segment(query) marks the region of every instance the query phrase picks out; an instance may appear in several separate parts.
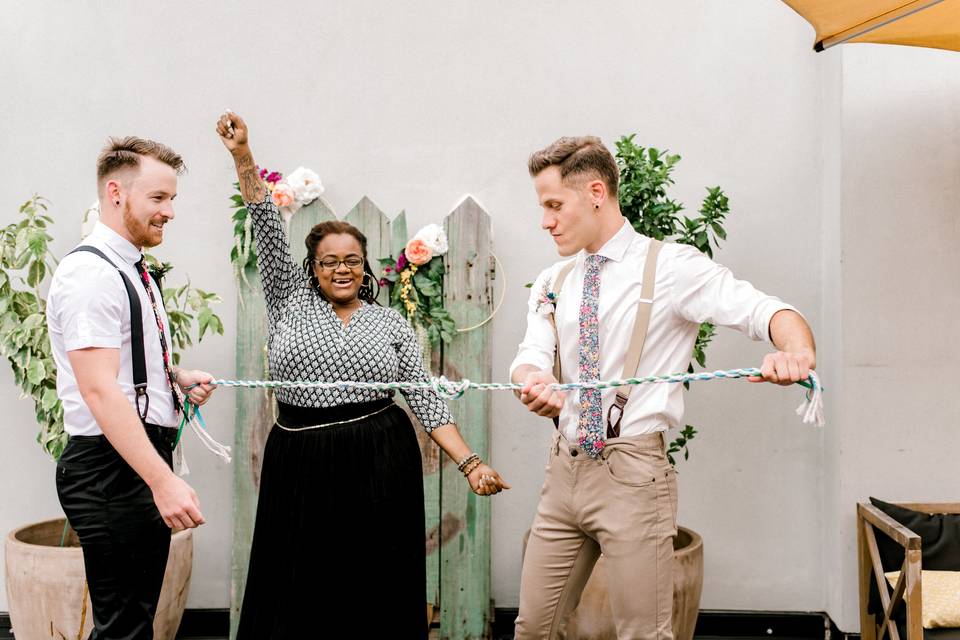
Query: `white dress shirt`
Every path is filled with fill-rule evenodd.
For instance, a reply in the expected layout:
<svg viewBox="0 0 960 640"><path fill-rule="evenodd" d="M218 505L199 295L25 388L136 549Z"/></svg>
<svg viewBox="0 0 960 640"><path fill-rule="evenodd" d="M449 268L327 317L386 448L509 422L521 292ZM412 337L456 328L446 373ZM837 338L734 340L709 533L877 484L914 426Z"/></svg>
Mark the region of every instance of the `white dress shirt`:
<svg viewBox="0 0 960 640"><path fill-rule="evenodd" d="M794 307L761 292L691 246L666 242L658 257L653 303L648 333L636 376L645 376L686 372L701 322L708 322L738 329L752 339L769 341L769 322L776 312ZM599 299L600 379L621 379L627 347L632 335L641 292L644 264L650 241L627 222L597 253L610 259L602 267ZM540 303L541 293L553 290L554 279L563 266L575 261L557 298L555 316L559 338L563 382L579 381L579 310L582 293L586 252L582 250L574 257L554 264L539 275L530 294L526 335L510 368L511 375L522 364L552 371L556 341L547 306ZM683 387L679 384L650 384L634 387L622 419L621 436L637 436L681 426L683 415ZM579 418L579 391L568 392L561 412L559 428L567 439L575 442ZM604 420L616 394L615 388L601 391Z"/></svg>
<svg viewBox="0 0 960 640"><path fill-rule="evenodd" d="M130 402L135 406L135 393L133 385L129 299L121 278L116 269L97 255L87 252L79 252L64 257L56 269L48 295L46 312L52 350L57 369L57 390L64 409L65 431L70 435L100 435L102 431L81 396L67 352L87 348L108 348L120 350L120 361L117 381ZM149 402L147 423L176 428L178 421L164 367L158 329L150 300L134 265L141 257L140 250L104 224L98 223L81 244L98 248L129 277L139 295L141 303ZM168 318L162 307L162 295L151 278L151 284L166 331L166 343L171 345Z"/></svg>

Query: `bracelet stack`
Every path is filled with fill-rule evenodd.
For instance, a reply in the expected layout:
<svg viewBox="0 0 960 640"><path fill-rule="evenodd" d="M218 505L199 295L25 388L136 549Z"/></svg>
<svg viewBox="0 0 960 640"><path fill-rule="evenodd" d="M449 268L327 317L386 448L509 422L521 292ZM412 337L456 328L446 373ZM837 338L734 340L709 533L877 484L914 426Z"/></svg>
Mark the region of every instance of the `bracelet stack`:
<svg viewBox="0 0 960 640"><path fill-rule="evenodd" d="M457 466L459 471L466 477L478 466L482 464L482 460L477 453L472 453L460 461Z"/></svg>

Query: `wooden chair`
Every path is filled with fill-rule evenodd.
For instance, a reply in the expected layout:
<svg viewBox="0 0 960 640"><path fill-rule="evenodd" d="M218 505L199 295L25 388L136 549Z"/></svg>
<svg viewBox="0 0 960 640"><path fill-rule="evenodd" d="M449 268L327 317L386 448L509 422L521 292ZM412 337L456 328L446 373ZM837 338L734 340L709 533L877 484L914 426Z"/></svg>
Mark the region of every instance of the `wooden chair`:
<svg viewBox="0 0 960 640"><path fill-rule="evenodd" d="M921 612L921 537L870 503L859 503L857 507L857 518L861 636L864 640L924 640ZM882 567L875 531L879 530L904 548L905 556L898 580L891 595L884 572L898 569L896 567ZM931 514L960 514L960 503L898 503L900 507ZM882 616L876 616L868 612L870 595L871 573L878 589L883 611ZM906 608L906 639L901 638L894 617L902 603Z"/></svg>

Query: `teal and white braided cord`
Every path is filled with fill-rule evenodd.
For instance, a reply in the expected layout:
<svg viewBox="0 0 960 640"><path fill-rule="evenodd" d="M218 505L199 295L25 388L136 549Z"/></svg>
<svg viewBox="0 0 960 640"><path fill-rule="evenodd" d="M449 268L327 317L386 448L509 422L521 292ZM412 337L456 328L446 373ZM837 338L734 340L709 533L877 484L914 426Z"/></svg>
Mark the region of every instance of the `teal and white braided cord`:
<svg viewBox="0 0 960 640"><path fill-rule="evenodd" d="M362 389L381 391L422 390L430 389L445 399L458 399L468 390L492 391L501 390L521 390L523 385L515 383L477 383L466 380L453 381L441 376L425 381L399 382L270 380L234 380L218 379L213 381L214 385L230 387L271 388ZM550 385L556 390L568 391L586 388L603 389L634 385L665 383L671 384L719 379L732 379L761 375L759 368L746 368L694 373L683 373L635 378L555 384ZM808 379L796 383L808 388L805 400L797 410L804 423L822 427L824 423L822 393L822 388L815 373L811 371Z"/></svg>

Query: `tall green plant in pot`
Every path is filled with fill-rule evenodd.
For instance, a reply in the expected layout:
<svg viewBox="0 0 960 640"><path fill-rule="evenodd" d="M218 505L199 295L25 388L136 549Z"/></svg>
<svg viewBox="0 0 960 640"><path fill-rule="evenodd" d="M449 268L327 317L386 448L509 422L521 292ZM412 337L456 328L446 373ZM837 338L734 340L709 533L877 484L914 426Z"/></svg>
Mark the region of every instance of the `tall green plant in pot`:
<svg viewBox="0 0 960 640"><path fill-rule="evenodd" d="M9 362L22 398L33 400L38 428L37 442L54 460L60 456L69 438L64 430L63 408L56 391L56 369L51 350L45 315L47 280L58 263L49 250L53 220L47 213L49 202L37 195L20 206L18 220L0 229L0 354ZM63 519L31 524L11 531L4 544L9 612L18 637L42 637L53 634L59 637L83 637L90 629L91 622L81 554L76 538ZM222 322L209 306L221 300L217 295L194 288L189 281L181 287L162 288L175 360L179 360L179 352L208 333L223 333ZM170 556L154 627L157 639L172 640L181 618L188 591L192 553L192 533L188 530L173 534ZM149 266L156 274L168 273L173 267L148 255Z"/></svg>
<svg viewBox="0 0 960 640"><path fill-rule="evenodd" d="M728 199L720 186L708 187L697 216L692 218L682 215L685 207L668 195L668 190L674 183L672 174L681 156L651 147L647 148L634 143L635 133L621 138L616 143L616 160L620 172L619 199L621 211L637 232L652 238L691 245L712 258L714 248L719 246L719 240L726 240L725 217L730 212ZM715 326L709 322L700 326L688 372L694 372L694 361L701 367L706 366L706 350L715 334ZM667 454L671 464L675 464L674 454L682 453L685 460L689 457L688 445L698 431L689 423L669 445Z"/></svg>

